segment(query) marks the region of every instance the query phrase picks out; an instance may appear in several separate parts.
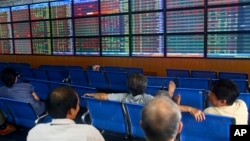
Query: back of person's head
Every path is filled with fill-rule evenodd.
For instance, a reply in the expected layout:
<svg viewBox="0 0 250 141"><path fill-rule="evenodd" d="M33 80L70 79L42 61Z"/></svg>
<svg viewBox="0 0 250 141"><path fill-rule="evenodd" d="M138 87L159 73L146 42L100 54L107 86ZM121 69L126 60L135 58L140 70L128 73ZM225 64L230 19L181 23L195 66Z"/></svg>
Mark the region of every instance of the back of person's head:
<svg viewBox="0 0 250 141"><path fill-rule="evenodd" d="M76 91L72 87L68 86L59 86L51 91L47 99L46 103L48 114L53 118L66 118L68 112L73 108L73 109L77 109L77 107L79 103L78 95Z"/></svg>
<svg viewBox="0 0 250 141"><path fill-rule="evenodd" d="M211 88L211 92L213 92L217 98L217 99L222 100L226 100L227 105L232 105L239 95L240 94L239 90L237 86L233 81L226 79L219 79L221 80L217 80L212 83Z"/></svg>
<svg viewBox="0 0 250 141"><path fill-rule="evenodd" d="M131 74L130 74L128 78L128 88L130 93L134 96L142 94L144 94L147 86L147 80L145 76L141 74L135 73Z"/></svg>
<svg viewBox="0 0 250 141"><path fill-rule="evenodd" d="M163 90L158 90L155 94L155 96L166 96L170 98L171 98L168 92L169 91Z"/></svg>
<svg viewBox="0 0 250 141"><path fill-rule="evenodd" d="M169 97L165 96L158 96L145 105L142 111L141 116L141 125L146 137L148 141L168 141L173 140L176 138L177 134L181 132L182 126L181 117L181 113L178 107Z"/></svg>
<svg viewBox="0 0 250 141"><path fill-rule="evenodd" d="M1 73L1 79L3 83L5 86L10 88L11 87L12 87L16 80L17 74L16 70L12 68L8 67L6 68L4 68Z"/></svg>

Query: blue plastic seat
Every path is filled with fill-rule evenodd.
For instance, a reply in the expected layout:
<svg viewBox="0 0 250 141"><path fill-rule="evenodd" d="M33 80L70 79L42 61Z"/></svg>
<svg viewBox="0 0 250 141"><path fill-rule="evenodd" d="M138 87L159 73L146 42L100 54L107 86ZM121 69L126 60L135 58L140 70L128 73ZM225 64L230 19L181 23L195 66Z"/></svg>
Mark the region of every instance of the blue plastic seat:
<svg viewBox="0 0 250 141"><path fill-rule="evenodd" d="M29 82L30 83L34 86L34 89L36 93L40 99L45 101L46 100L49 93L51 89L50 88L48 84L50 82L46 81L37 79L27 79Z"/></svg>
<svg viewBox="0 0 250 141"><path fill-rule="evenodd" d="M11 99L5 98L0 98L1 99L0 101L6 104L7 104L9 110L11 114L12 114L16 125L28 128L30 128L34 127L39 120L39 119L43 117L44 116L39 117L35 112L33 108L30 103L23 101Z"/></svg>
<svg viewBox="0 0 250 141"><path fill-rule="evenodd" d="M86 123L85 118L88 113L90 115L91 123L95 127L103 132L116 133L114 134L120 135L120 136L125 138L128 137L129 133L127 121L125 116L124 115L124 111L122 107L122 103L117 101L99 100L92 98L88 97L84 97L87 103L88 112L84 114L82 118L84 123L85 121Z"/></svg>
<svg viewBox="0 0 250 141"><path fill-rule="evenodd" d="M47 74L46 70L37 68L33 68L31 69L36 79L47 80L48 82L49 78Z"/></svg>
<svg viewBox="0 0 250 141"><path fill-rule="evenodd" d="M105 72L106 71L118 72L122 72L123 71L122 67L116 66L103 66Z"/></svg>
<svg viewBox="0 0 250 141"><path fill-rule="evenodd" d="M194 78L204 78L217 79L217 72L213 71L198 70L191 70L191 77Z"/></svg>
<svg viewBox="0 0 250 141"><path fill-rule="evenodd" d="M142 108L143 110L143 105L139 104L125 103L124 104L125 106L127 111L130 123L130 128L131 126L130 135L134 138L141 138L145 139L145 136L143 131L140 125L140 121L141 117L140 119Z"/></svg>
<svg viewBox="0 0 250 141"><path fill-rule="evenodd" d="M178 78L177 81L177 87L180 88L187 88L202 89L209 90L210 86L210 79L208 78Z"/></svg>
<svg viewBox="0 0 250 141"><path fill-rule="evenodd" d="M155 96L155 93L160 90L164 88L160 86L147 86L146 89L145 93L148 94L153 95L151 96Z"/></svg>
<svg viewBox="0 0 250 141"><path fill-rule="evenodd" d="M190 71L189 70L181 69L173 69L170 68L166 69L166 71L167 75L165 76L170 77L178 77L176 78L181 77L189 78L190 76Z"/></svg>
<svg viewBox="0 0 250 141"><path fill-rule="evenodd" d="M166 77L152 76L147 76L147 86L157 86L166 87L164 88L168 87L170 81L174 81L175 83L175 80L176 82L175 77Z"/></svg>
<svg viewBox="0 0 250 141"><path fill-rule="evenodd" d="M248 74L247 73L235 72L218 72L218 78L221 79L239 79L248 80Z"/></svg>
<svg viewBox="0 0 250 141"><path fill-rule="evenodd" d="M178 94L180 94L181 98L180 104L183 105L191 106L201 110L204 110L206 107L207 102L206 99L205 91L202 89L183 88L176 88L174 94L174 96Z"/></svg>
<svg viewBox="0 0 250 141"><path fill-rule="evenodd" d="M89 83L86 75L84 71L83 70L79 70L71 69L73 70L69 70L70 83L73 85L88 86L89 86Z"/></svg>
<svg viewBox="0 0 250 141"><path fill-rule="evenodd" d="M136 67L124 67L123 70L125 72L129 75L128 76L131 74L135 73L144 74L144 72L142 68Z"/></svg>
<svg viewBox="0 0 250 141"><path fill-rule="evenodd" d="M230 125L236 124L235 123L235 119L231 117L221 116L217 115L205 114L206 118L205 120L201 122L197 122L194 117L190 114L186 112L182 112L182 116L183 128L181 132L181 135L180 140L183 141L229 141L230 139Z"/></svg>
<svg viewBox="0 0 250 141"><path fill-rule="evenodd" d="M88 80L89 80L89 85L90 87L94 87L98 89L99 90L107 90L109 89L109 85L106 77L103 71L95 71L87 70L86 72Z"/></svg>
<svg viewBox="0 0 250 141"><path fill-rule="evenodd" d="M128 90L127 82L128 76L127 78L127 73L123 72L119 72L107 71L109 72L105 72L109 85L109 90L113 92L122 92L126 93L130 92Z"/></svg>

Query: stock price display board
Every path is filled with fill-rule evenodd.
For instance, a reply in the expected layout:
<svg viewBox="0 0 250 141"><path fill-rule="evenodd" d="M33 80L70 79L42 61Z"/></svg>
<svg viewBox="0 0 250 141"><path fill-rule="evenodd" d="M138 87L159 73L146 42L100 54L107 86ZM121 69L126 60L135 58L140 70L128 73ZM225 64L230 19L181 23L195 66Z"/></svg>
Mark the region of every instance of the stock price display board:
<svg viewBox="0 0 250 141"><path fill-rule="evenodd" d="M214 8L209 8L208 11L208 36L207 40L208 48L207 55L208 57L223 58L249 58L250 56L250 34L245 32L250 32L250 6L248 5L246 6L234 6Z"/></svg>
<svg viewBox="0 0 250 141"><path fill-rule="evenodd" d="M40 3L38 4L31 4L30 7L30 12L31 20L38 20L49 19L49 7L48 3Z"/></svg>
<svg viewBox="0 0 250 141"><path fill-rule="evenodd" d="M79 17L93 15L98 15L99 13L98 8L99 4L98 6L98 0L74 0L74 15L75 17Z"/></svg>
<svg viewBox="0 0 250 141"><path fill-rule="evenodd" d="M20 21L29 21L29 10L28 5L23 5L21 6L17 6L11 7L12 19L13 22Z"/></svg>

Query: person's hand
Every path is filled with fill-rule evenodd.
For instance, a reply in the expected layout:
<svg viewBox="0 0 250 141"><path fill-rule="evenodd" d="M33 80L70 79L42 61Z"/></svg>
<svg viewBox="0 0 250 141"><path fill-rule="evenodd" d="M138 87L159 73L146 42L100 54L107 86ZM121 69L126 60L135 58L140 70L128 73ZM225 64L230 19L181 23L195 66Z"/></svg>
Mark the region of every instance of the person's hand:
<svg viewBox="0 0 250 141"><path fill-rule="evenodd" d="M176 87L175 83L172 81L170 81L168 87L168 92L171 98L172 97L173 97L174 92Z"/></svg>
<svg viewBox="0 0 250 141"><path fill-rule="evenodd" d="M35 100L39 101L40 99L34 91L32 94L32 95Z"/></svg>
<svg viewBox="0 0 250 141"><path fill-rule="evenodd" d="M178 94L174 96L173 99L175 103L179 105L181 100L181 98L180 94Z"/></svg>
<svg viewBox="0 0 250 141"><path fill-rule="evenodd" d="M201 110L194 108L190 107L189 112L192 116L193 115L196 120L196 121L200 122L204 120L205 120L205 115Z"/></svg>
<svg viewBox="0 0 250 141"><path fill-rule="evenodd" d="M85 93L84 96L90 97L94 97L94 94L90 93Z"/></svg>

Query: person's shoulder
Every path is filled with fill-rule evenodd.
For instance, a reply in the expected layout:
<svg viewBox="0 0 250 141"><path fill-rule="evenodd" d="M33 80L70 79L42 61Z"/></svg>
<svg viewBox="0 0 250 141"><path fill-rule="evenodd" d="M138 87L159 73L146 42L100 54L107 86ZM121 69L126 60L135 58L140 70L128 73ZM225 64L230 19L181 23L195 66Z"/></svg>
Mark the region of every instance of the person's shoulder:
<svg viewBox="0 0 250 141"><path fill-rule="evenodd" d="M25 83L21 82L22 83L16 83L15 85L19 87L28 87L33 86L29 83Z"/></svg>
<svg viewBox="0 0 250 141"><path fill-rule="evenodd" d="M209 107L208 107L204 109L204 113L213 113L217 110L214 109L217 107L211 106Z"/></svg>

